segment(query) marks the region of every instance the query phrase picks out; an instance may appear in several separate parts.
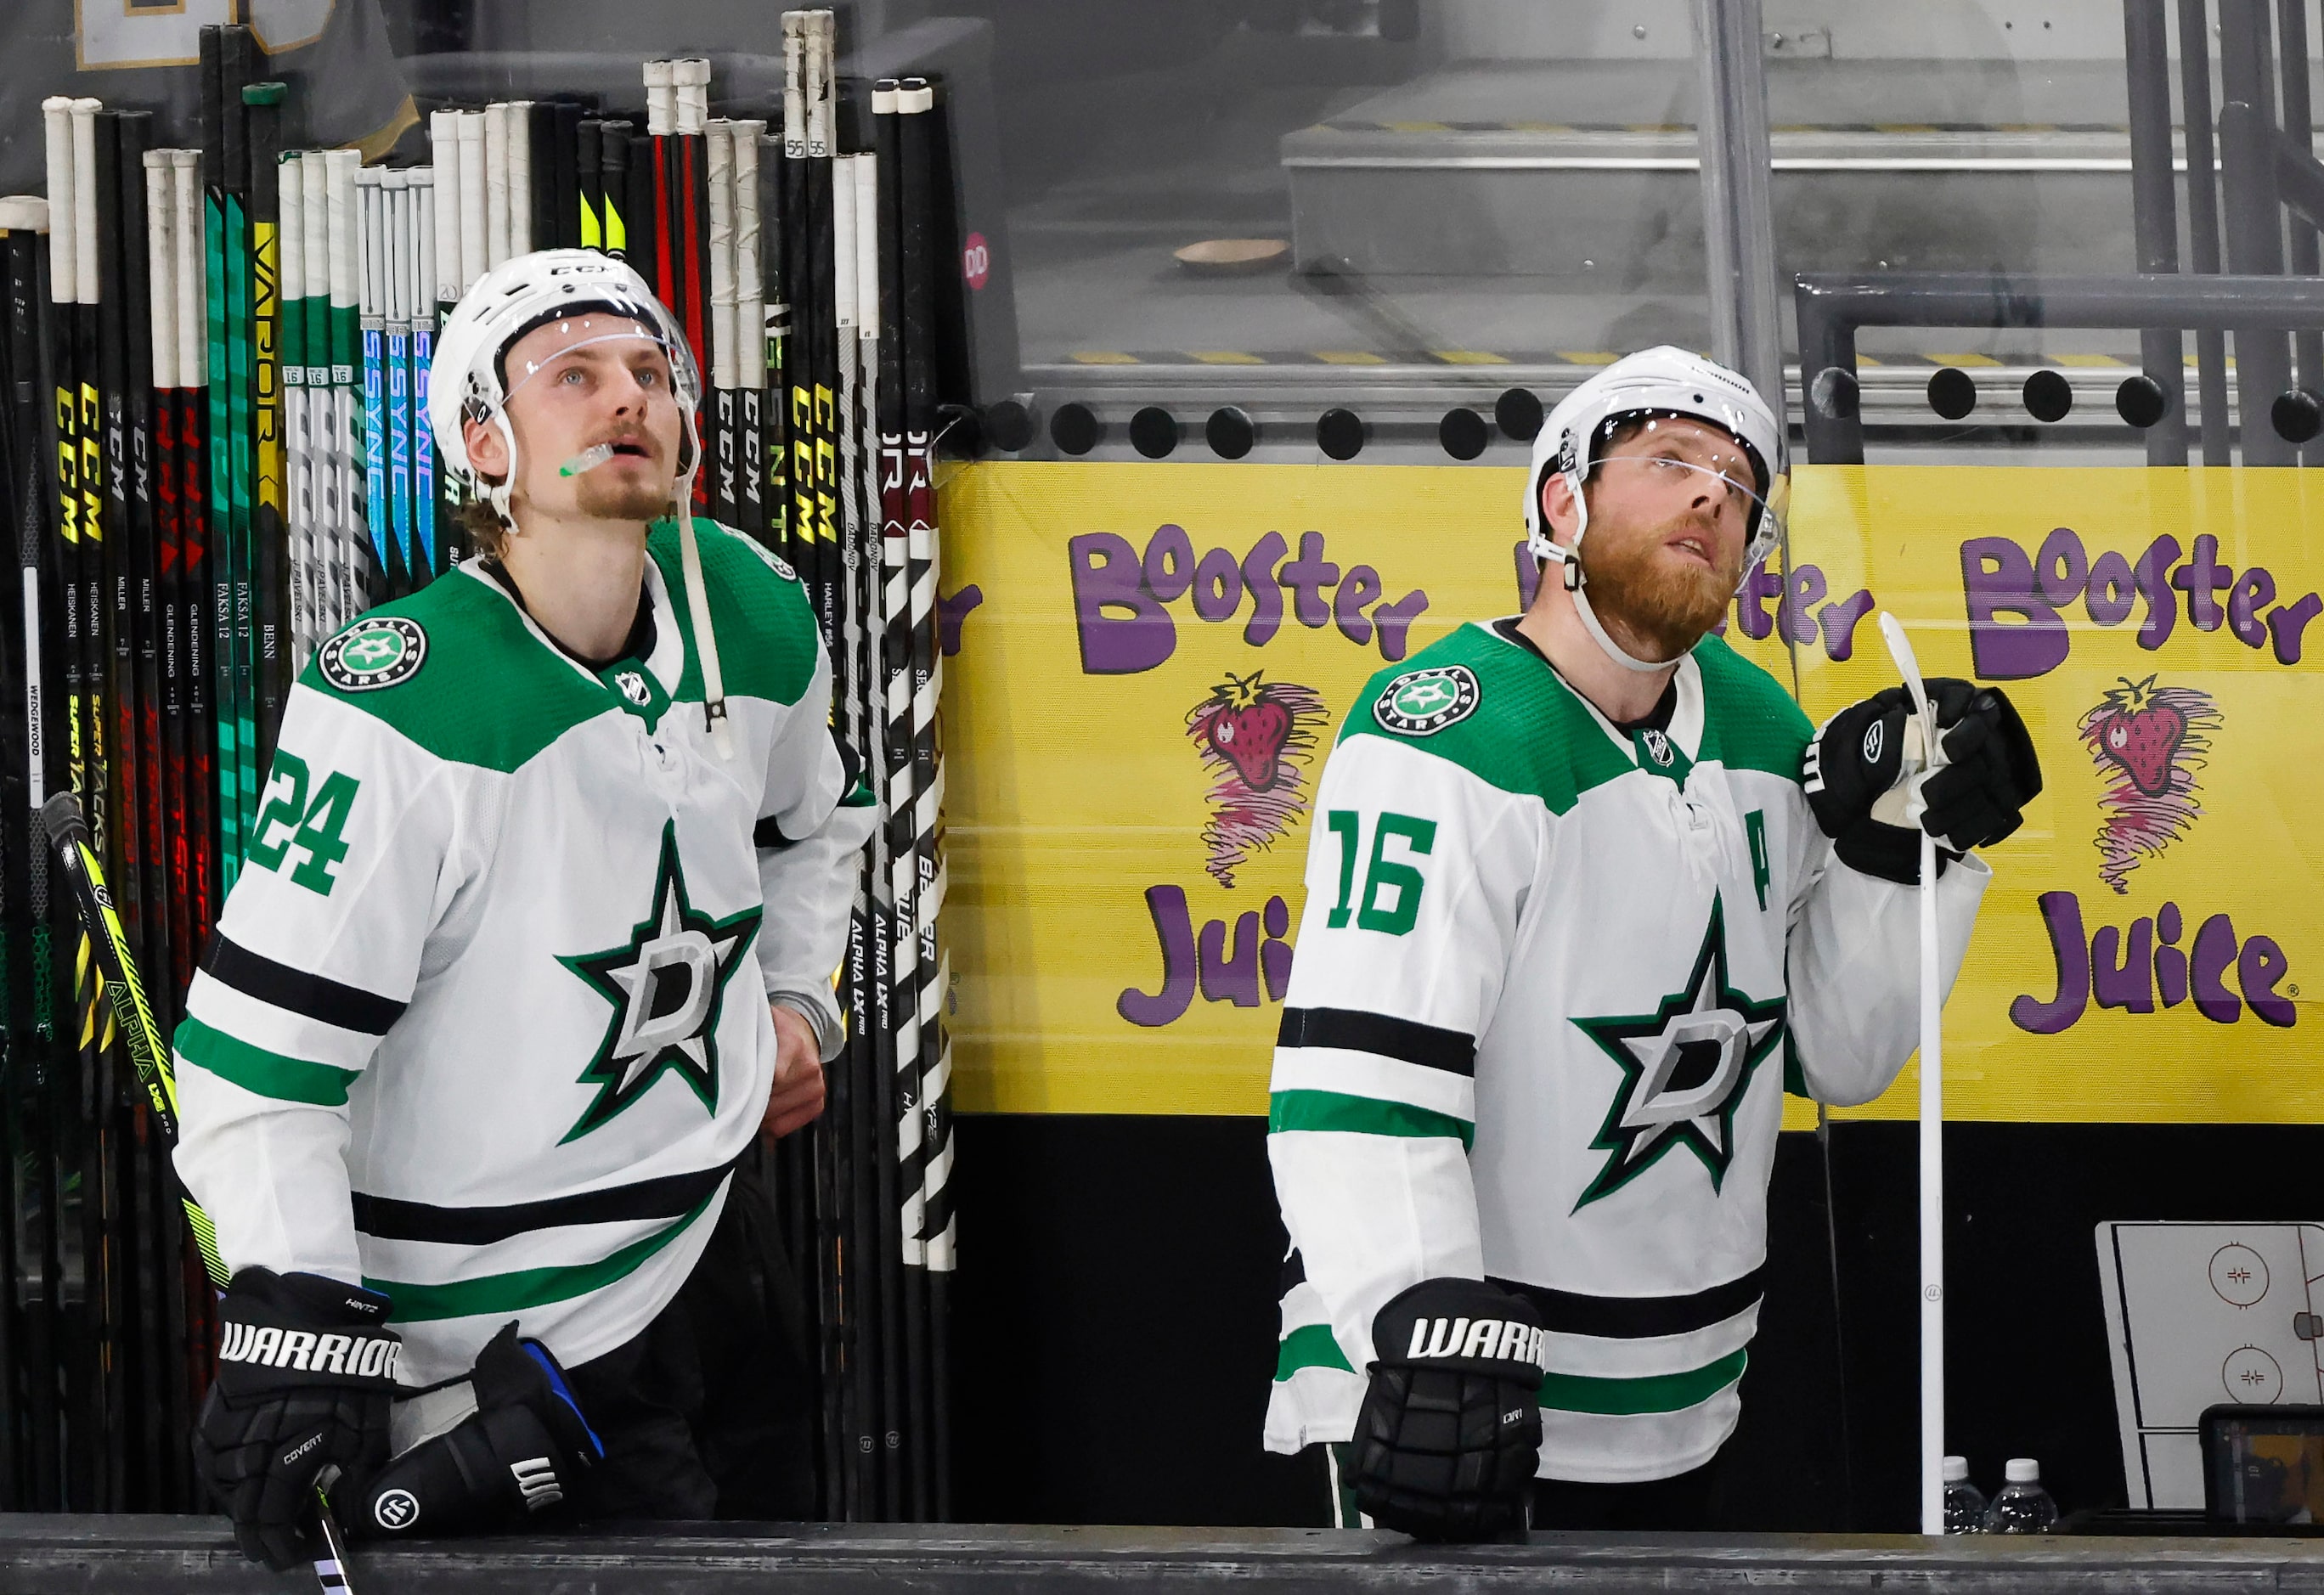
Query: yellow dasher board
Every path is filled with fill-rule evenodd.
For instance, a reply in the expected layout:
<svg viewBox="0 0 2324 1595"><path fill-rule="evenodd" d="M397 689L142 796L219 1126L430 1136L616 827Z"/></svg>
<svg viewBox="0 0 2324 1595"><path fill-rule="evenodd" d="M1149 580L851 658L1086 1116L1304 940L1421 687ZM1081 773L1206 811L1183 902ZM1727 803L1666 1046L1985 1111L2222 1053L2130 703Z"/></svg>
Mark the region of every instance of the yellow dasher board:
<svg viewBox="0 0 2324 1595"><path fill-rule="evenodd" d="M956 1100L965 1111L1259 1114L1296 936L1314 784L1335 729L1369 678L1464 621L1515 613L1532 579L1521 549L1522 469L984 462L959 472L945 488L945 727ZM2018 834L1989 854L1997 875L1946 1019L1948 1116L2001 1120L2295 1122L2324 1117L2323 1018L2304 991L2324 973L2324 844L2302 820L2323 811L2324 481L2300 471L1801 466L1789 547L1729 609L1727 639L1796 689L1812 719L1895 682L1875 614L1904 619L1924 670L2005 685L2040 745L2047 784ZM1857 1117L1912 1117L1913 1072Z"/></svg>

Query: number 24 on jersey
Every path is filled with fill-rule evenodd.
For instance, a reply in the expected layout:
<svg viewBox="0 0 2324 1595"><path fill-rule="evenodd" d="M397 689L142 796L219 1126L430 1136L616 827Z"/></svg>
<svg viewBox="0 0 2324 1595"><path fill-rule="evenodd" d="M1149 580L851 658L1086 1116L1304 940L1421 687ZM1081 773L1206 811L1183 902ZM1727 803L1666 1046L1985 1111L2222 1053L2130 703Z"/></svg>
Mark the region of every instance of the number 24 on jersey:
<svg viewBox="0 0 2324 1595"><path fill-rule="evenodd" d="M278 872L289 853L295 851L306 855L289 874L293 882L327 897L337 883L332 871L351 850L344 834L361 782L340 772L326 772L310 798L311 772L304 761L286 750L277 750L268 787L270 799L263 809L246 851L247 861Z"/></svg>

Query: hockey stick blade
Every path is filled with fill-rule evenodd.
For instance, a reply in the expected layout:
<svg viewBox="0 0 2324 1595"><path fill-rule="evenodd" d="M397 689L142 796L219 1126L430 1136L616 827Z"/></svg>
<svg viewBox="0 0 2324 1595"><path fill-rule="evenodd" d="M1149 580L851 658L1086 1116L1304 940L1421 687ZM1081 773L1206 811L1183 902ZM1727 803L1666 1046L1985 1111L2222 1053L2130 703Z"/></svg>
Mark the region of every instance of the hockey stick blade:
<svg viewBox="0 0 2324 1595"><path fill-rule="evenodd" d="M168 1050L161 1042L133 960L127 954L125 936L91 844L89 830L76 795L67 790L51 797L41 808L42 825L51 843L121 1032L165 1140L173 1147L180 1135L175 1088ZM206 1213L188 1196L182 1202L210 1280L219 1290L229 1279L217 1249L214 1230Z"/></svg>

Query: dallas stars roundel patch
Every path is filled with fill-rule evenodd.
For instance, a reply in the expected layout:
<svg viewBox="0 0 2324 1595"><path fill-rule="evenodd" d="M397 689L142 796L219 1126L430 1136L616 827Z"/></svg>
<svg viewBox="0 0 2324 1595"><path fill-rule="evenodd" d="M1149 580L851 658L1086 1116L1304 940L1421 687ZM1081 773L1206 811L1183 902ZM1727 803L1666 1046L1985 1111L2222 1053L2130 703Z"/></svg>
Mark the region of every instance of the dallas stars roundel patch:
<svg viewBox="0 0 2324 1595"><path fill-rule="evenodd" d="M1386 731L1407 736L1429 736L1471 715L1478 707L1482 694L1477 678L1466 666L1453 665L1409 671L1389 682L1374 701L1372 711L1376 722Z"/></svg>
<svg viewBox="0 0 2324 1595"><path fill-rule="evenodd" d="M425 661L428 640L421 625L401 616L378 616L361 621L326 641L316 659L324 680L344 692L361 692L392 687L416 675Z"/></svg>

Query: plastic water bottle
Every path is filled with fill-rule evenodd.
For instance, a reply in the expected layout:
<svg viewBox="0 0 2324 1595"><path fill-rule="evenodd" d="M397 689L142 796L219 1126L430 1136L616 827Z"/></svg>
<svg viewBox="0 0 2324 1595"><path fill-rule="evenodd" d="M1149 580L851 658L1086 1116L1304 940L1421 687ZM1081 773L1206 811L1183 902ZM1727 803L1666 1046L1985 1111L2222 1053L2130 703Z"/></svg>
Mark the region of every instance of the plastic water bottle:
<svg viewBox="0 0 2324 1595"><path fill-rule="evenodd" d="M2050 1531L2060 1515L2055 1502L2041 1484L2038 1465L2034 1459L2018 1458L2006 1462L2005 1487L1994 1498L1984 1517L1984 1531L1990 1534L2043 1534Z"/></svg>
<svg viewBox="0 0 2324 1595"><path fill-rule="evenodd" d="M1984 1532L1987 1499L1969 1480L1967 1460L1960 1456L1946 1456L1942 1463L1944 1534L1950 1535L1975 1534Z"/></svg>

